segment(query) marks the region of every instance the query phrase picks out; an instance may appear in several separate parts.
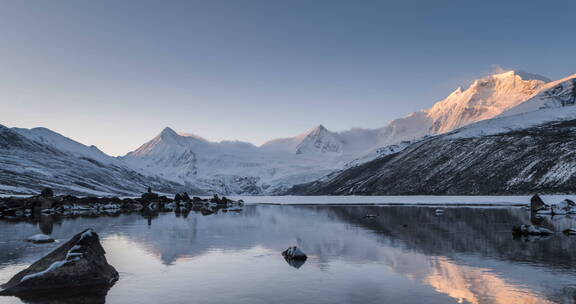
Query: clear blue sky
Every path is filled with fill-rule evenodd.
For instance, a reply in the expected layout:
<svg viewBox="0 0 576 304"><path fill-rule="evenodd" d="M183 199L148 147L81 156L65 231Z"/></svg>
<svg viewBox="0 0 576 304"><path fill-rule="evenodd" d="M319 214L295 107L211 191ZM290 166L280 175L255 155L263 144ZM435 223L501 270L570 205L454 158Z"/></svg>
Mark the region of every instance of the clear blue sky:
<svg viewBox="0 0 576 304"><path fill-rule="evenodd" d="M47 127L83 143L96 145L107 153L118 155L133 150L168 126L182 132L195 133L211 140L238 139L259 144L270 138L296 135L320 123L335 131L356 127L379 128L392 119L429 106L443 98L458 86L490 72L495 65L537 73L555 79L576 73L575 1L292 1L217 1L38 1L2 0L0 6L0 123L12 127Z"/></svg>

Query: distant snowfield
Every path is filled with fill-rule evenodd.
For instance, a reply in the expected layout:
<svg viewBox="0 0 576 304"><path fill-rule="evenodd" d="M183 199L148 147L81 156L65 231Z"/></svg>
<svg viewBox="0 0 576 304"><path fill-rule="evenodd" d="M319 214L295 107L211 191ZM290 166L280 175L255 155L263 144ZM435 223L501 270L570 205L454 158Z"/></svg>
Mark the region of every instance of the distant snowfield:
<svg viewBox="0 0 576 304"><path fill-rule="evenodd" d="M525 205L530 203L531 195L523 196L233 196L232 199L242 199L247 204L270 204L293 205L327 205L331 204L338 205L424 205L468 205L473 206L477 205L492 206L504 206ZM542 199L547 203L557 203L567 198L576 201L576 195L541 195Z"/></svg>

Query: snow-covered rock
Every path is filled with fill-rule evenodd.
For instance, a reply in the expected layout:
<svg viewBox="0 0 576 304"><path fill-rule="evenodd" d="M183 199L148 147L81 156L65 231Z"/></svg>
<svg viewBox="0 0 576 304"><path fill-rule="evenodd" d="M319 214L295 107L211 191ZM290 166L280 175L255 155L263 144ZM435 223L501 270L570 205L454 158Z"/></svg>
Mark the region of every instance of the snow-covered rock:
<svg viewBox="0 0 576 304"><path fill-rule="evenodd" d="M61 293L72 291L77 292L83 289L93 291L99 289L106 289L113 285L119 278L118 272L106 262L105 252L100 243L98 235L90 228L77 234L67 242L14 276L6 284L2 285L3 290L0 291L0 295L21 295L30 296L37 293L42 293L57 290Z"/></svg>
<svg viewBox="0 0 576 304"><path fill-rule="evenodd" d="M576 213L576 203L571 200L567 199L566 199L561 202L557 204L551 204L545 208L542 209L538 211L538 215L539 214L563 215Z"/></svg>

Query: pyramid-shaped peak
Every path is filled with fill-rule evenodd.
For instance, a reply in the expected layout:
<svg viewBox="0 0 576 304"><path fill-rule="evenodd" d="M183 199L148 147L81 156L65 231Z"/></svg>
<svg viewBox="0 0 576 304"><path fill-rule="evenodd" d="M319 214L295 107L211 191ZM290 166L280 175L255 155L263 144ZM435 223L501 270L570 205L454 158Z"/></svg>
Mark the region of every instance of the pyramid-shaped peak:
<svg viewBox="0 0 576 304"><path fill-rule="evenodd" d="M173 130L173 129L169 127L165 127L159 135L159 137L164 138L162 139L175 138L180 136Z"/></svg>
<svg viewBox="0 0 576 304"><path fill-rule="evenodd" d="M169 127L166 127L162 130L161 134L166 135L170 135L174 134L178 135L177 134L173 129Z"/></svg>
<svg viewBox="0 0 576 304"><path fill-rule="evenodd" d="M321 132L324 132L329 131L321 124L318 125L312 129L310 130L309 134L317 134Z"/></svg>

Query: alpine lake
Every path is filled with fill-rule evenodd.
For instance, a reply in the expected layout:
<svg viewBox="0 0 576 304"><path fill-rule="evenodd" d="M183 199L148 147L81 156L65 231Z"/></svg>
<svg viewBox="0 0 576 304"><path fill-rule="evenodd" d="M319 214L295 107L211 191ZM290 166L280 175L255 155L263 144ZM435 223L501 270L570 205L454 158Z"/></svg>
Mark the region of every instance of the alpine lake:
<svg viewBox="0 0 576 304"><path fill-rule="evenodd" d="M0 283L4 283L17 273L50 252L84 228L92 228L99 234L108 262L120 272L120 280L105 293L84 298L86 303L215 303L255 304L284 303L365 303L574 303L576 299L576 236L566 236L560 231L576 226L576 216L534 216L522 206L478 206L303 204L250 204L250 198L245 198L247 204L239 210L209 214L197 212L166 212L145 216L137 212L115 215L61 217L48 215L26 221L0 220ZM518 224L537 224L558 232L546 237L513 237L511 227ZM22 300L16 297L0 297L0 303L77 303L55 294L53 298ZM286 260L280 253L290 246L297 246L309 256L305 262L295 263ZM58 242L46 244L32 244L22 240L37 233L50 234Z"/></svg>

